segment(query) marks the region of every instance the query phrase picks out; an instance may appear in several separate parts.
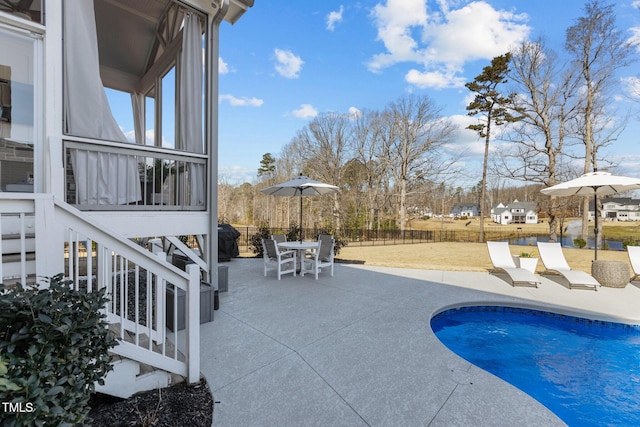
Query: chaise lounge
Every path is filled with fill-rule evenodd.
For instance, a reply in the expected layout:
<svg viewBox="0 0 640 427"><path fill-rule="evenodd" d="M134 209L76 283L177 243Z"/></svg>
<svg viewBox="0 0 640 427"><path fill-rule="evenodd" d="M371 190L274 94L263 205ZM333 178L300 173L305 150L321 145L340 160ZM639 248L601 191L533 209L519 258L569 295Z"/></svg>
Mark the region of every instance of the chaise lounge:
<svg viewBox="0 0 640 427"><path fill-rule="evenodd" d="M627 246L627 251L629 259L633 272L633 277L631 277L630 281L636 281L640 275L640 246Z"/></svg>
<svg viewBox="0 0 640 427"><path fill-rule="evenodd" d="M587 289L596 290L601 285L594 277L584 271L571 269L566 260L560 243L548 242L538 242L537 245L540 257L546 269L543 274L560 274L568 283L570 289L578 288L579 289Z"/></svg>
<svg viewBox="0 0 640 427"><path fill-rule="evenodd" d="M537 287L540 282L539 278L533 273L523 268L517 267L510 252L508 242L496 242L488 241L487 246L493 267L494 267L491 273L502 271L508 275L513 286L519 285Z"/></svg>

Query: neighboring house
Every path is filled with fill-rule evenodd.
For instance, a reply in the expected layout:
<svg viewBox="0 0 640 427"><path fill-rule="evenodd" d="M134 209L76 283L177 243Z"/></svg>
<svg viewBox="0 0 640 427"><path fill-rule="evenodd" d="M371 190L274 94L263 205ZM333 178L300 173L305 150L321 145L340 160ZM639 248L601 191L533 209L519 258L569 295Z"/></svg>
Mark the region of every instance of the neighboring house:
<svg viewBox="0 0 640 427"><path fill-rule="evenodd" d="M428 207L423 207L415 206L407 209L407 212L421 217L432 217L433 213L432 209Z"/></svg>
<svg viewBox="0 0 640 427"><path fill-rule="evenodd" d="M536 224L538 221L538 216L536 210L536 204L532 202L520 202L515 199L513 203L506 205L501 203L491 208L491 215L493 222L505 225L508 224Z"/></svg>
<svg viewBox="0 0 640 427"><path fill-rule="evenodd" d="M619 221L640 221L640 199L617 197L619 198L605 198L600 200L601 206L601 217L608 220ZM589 219L591 220L595 217L594 210L594 203L591 199L589 206Z"/></svg>
<svg viewBox="0 0 640 427"><path fill-rule="evenodd" d="M479 204L470 204L456 203L452 208L449 216L453 218L458 218L465 217L469 218L479 216L480 214L480 208Z"/></svg>
<svg viewBox="0 0 640 427"><path fill-rule="evenodd" d="M172 373L193 382L199 381L199 319L201 279L217 288L217 159L218 73L219 27L223 21L235 23L255 0L147 0L36 0L4 2L0 7L0 220L2 227L0 279L5 285L26 284L61 273L78 286L86 284L90 290L106 287L111 300L104 310L119 341L112 351L118 360L100 391L125 398L140 390L168 386ZM104 86L131 97L136 143L129 142L112 116ZM165 251L175 247L194 262L184 271L169 263ZM167 315L184 311L177 303L185 304L185 345L174 342L179 317ZM184 245L178 236L196 236L200 249L194 250ZM141 362L154 372L138 376ZM126 295L137 302L127 308L122 302ZM144 136L152 129L153 142ZM166 123L176 124L167 133ZM171 149L162 145L169 140Z"/></svg>

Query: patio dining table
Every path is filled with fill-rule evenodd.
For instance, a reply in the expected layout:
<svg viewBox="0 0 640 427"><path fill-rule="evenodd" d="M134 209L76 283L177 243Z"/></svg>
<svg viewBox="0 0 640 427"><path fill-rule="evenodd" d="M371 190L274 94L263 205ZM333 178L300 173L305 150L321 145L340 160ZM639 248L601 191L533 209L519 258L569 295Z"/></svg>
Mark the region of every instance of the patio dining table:
<svg viewBox="0 0 640 427"><path fill-rule="evenodd" d="M277 244L278 248L290 250L297 250L297 272L299 273L301 270L301 266L305 256L305 252L309 250L318 250L319 246L319 241L285 241Z"/></svg>

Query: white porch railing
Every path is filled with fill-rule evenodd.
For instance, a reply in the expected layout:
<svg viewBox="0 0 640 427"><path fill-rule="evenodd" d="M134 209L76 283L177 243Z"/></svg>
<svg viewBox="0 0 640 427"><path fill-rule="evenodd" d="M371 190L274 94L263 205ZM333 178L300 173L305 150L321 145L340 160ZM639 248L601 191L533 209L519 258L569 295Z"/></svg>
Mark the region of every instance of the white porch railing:
<svg viewBox="0 0 640 427"><path fill-rule="evenodd" d="M81 210L206 210L206 204L196 204L191 199L193 185L206 186L207 155L156 147L67 136L63 142L64 148L66 202ZM76 180L77 175L84 182L102 182L111 183L126 179L127 185L109 185L109 190L115 199L127 200L127 204L88 203L82 200ZM91 155L102 156L98 165L87 161L74 165L73 158L87 158ZM109 164L116 167L103 167L109 157ZM204 194L208 194L205 187Z"/></svg>
<svg viewBox="0 0 640 427"><path fill-rule="evenodd" d="M95 223L81 212L64 202L58 201L51 195L19 193L0 194L0 228L2 235L0 250L3 259L13 257L18 265L18 277L0 266L0 275L4 284L13 280L22 283L35 282L36 278L48 277L61 273L73 282L75 288L85 288L89 291L105 288L109 299L105 311L120 343L111 351L117 354L187 378L191 383L199 381L199 367L200 274L198 265L190 265L185 273L167 262L164 254L155 255L127 239ZM186 343L181 349L176 338L178 334L167 334L167 327L178 332L179 293L184 293ZM167 325L166 292L173 293L173 323ZM168 338L174 340L172 345L167 344Z"/></svg>

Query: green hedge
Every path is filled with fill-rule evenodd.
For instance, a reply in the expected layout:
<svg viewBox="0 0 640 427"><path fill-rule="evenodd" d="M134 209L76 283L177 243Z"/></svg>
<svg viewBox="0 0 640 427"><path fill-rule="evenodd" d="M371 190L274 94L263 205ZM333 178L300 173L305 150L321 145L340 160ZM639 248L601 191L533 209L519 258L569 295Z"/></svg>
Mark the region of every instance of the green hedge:
<svg viewBox="0 0 640 427"><path fill-rule="evenodd" d="M95 382L103 383L103 378L111 368L109 350L116 342L106 325L105 316L101 311L107 301L103 290L89 293L85 291L73 289L70 282L62 280L62 275L49 279L49 287L45 289L16 287L8 290L0 297L0 405L0 419L4 419L4 426L23 426L76 425L87 423L88 403Z"/></svg>

